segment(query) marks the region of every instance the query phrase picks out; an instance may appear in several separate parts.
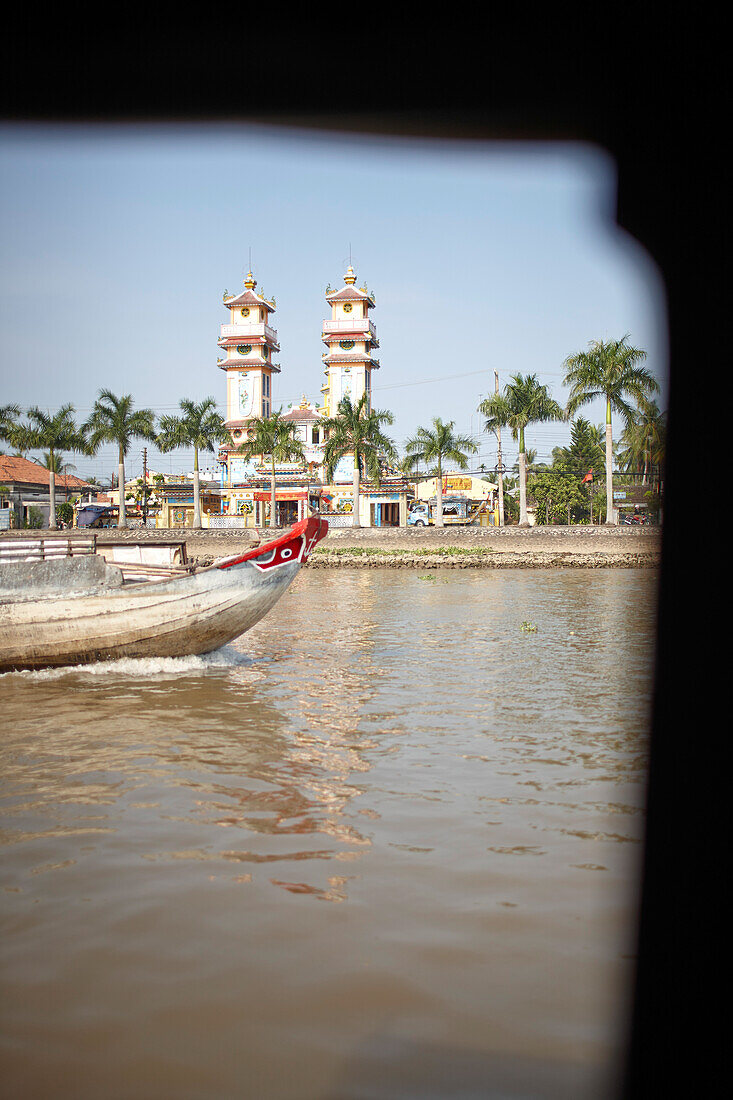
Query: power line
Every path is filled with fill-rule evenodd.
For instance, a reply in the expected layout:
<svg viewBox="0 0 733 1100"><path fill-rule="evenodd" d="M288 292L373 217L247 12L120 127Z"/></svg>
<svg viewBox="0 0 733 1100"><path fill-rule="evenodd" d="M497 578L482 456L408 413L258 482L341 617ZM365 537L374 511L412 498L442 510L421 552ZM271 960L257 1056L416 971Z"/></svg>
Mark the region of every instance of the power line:
<svg viewBox="0 0 733 1100"><path fill-rule="evenodd" d="M436 382L472 376L485 375L486 370L480 370L449 375L403 383L398 383L386 385L374 386L372 391L378 391L397 388L420 385L429 384Z"/></svg>

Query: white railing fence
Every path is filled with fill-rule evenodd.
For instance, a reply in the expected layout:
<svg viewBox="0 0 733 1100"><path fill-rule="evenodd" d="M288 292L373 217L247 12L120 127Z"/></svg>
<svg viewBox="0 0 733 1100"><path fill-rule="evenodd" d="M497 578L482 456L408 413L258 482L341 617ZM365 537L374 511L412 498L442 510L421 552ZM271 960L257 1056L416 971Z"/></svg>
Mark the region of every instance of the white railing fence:
<svg viewBox="0 0 733 1100"><path fill-rule="evenodd" d="M60 537L27 539L13 538L0 543L0 563L7 562L40 561L55 560L80 555L95 553L95 539L94 535L74 538L64 538Z"/></svg>
<svg viewBox="0 0 733 1100"><path fill-rule="evenodd" d="M253 526L247 522L248 517L241 515L209 515L209 525L210 529L242 529Z"/></svg>

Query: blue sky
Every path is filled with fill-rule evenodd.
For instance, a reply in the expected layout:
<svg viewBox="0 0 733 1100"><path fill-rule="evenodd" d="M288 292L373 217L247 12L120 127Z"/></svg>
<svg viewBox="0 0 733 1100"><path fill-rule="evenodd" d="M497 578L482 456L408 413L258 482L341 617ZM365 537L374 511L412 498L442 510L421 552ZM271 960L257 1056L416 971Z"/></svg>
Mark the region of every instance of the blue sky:
<svg viewBox="0 0 733 1100"><path fill-rule="evenodd" d="M0 401L53 409L71 401L84 419L101 387L134 395L137 405L174 413L180 399L214 396L224 413L224 374L216 367L218 326L227 319L221 294L240 291L250 254L259 289L276 298L281 373L275 380L273 407L320 398L324 287L341 285L350 250L359 282L375 292L381 368L373 377L373 404L396 415L391 434L399 445L437 414L476 439L481 451L473 463L496 464L496 440L485 432L475 406L493 386L496 369L502 386L513 372L536 373L563 404L563 360L592 341L629 335L650 354L647 363L664 388L659 404L666 405L667 338L664 290L657 268L642 248L613 223L616 179L613 160L602 150L583 145L443 142L355 137L213 123L194 126L0 126L0 220L2 235L0 314ZM526 440L542 459L570 437L567 424L532 426ZM79 474L109 477L117 460L109 447L93 459L69 455ZM191 455L181 451L159 458L151 450L149 464L166 472L191 469ZM128 474L140 473L142 442L128 456ZM506 434L501 443L511 465L517 448ZM584 415L601 424L605 410L592 406Z"/></svg>

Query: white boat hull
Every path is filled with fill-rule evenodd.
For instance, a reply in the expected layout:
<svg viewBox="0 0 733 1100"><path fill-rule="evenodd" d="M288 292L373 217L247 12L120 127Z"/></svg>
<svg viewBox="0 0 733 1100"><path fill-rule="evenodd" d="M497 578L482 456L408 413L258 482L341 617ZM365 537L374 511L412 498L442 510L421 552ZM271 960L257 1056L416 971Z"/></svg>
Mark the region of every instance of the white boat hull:
<svg viewBox="0 0 733 1100"><path fill-rule="evenodd" d="M270 543L233 559L226 559L192 575L171 580L134 584L96 595L47 597L43 599L0 602L0 670L54 667L129 657L176 656L209 653L244 633L267 614L293 580L315 544L327 533L327 523L316 518L297 524L291 531Z"/></svg>

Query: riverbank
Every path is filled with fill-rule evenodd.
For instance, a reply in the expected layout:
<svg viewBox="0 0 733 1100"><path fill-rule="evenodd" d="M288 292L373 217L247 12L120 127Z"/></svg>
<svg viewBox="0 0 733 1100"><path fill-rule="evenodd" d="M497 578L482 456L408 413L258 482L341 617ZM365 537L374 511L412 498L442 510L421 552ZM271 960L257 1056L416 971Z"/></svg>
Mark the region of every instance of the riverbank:
<svg viewBox="0 0 733 1100"><path fill-rule="evenodd" d="M602 568L606 567L639 568L659 566L661 551L661 532L659 528L607 527L576 527L492 528L334 528L310 557L310 566L318 568L491 568ZM273 534L269 529L215 530L178 529L130 530L111 529L97 532L97 544L123 541L156 543L184 540L189 560L201 565L269 540ZM0 539L87 535L88 531L11 531L2 533Z"/></svg>
<svg viewBox="0 0 733 1100"><path fill-rule="evenodd" d="M580 568L621 567L653 567L660 564L661 534L660 529L587 527L481 528L448 527L441 529L432 528L366 529L338 529L332 532L311 557L310 564L317 567L348 567L477 568L552 568L560 566Z"/></svg>
<svg viewBox="0 0 733 1100"><path fill-rule="evenodd" d="M422 568L426 569L447 568L465 569L470 568L552 568L561 567L588 568L621 567L626 568L655 567L659 565L659 555L651 553L611 553L600 551L588 553L574 553L567 550L553 553L534 550L526 550L518 552L456 547L448 547L441 549L397 550L350 548L335 550L317 550L309 560L309 566L319 568L344 567L375 568Z"/></svg>

